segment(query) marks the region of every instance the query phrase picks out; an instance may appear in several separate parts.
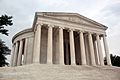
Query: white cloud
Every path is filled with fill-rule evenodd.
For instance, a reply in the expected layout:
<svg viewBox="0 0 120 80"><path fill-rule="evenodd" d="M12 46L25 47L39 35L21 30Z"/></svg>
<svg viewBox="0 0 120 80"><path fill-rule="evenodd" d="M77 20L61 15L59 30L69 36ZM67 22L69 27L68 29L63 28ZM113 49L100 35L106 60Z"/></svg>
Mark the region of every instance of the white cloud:
<svg viewBox="0 0 120 80"><path fill-rule="evenodd" d="M96 20L107 25L108 27L107 33L108 35L108 39L110 51L110 53L120 55L120 50L119 46L120 42L120 30L119 32L120 28L119 26L120 26L119 20L120 22L120 14L119 16L120 12L120 1L118 0L111 0L107 2L110 2L108 3L107 3L105 7L100 11L101 12L94 16L94 17Z"/></svg>

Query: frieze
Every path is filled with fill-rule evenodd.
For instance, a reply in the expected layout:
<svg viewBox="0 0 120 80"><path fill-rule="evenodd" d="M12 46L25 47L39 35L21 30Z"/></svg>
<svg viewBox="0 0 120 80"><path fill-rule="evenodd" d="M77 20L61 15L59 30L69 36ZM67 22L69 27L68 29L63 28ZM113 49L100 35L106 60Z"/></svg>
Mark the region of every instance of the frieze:
<svg viewBox="0 0 120 80"><path fill-rule="evenodd" d="M80 18L72 16L59 16L61 17L57 16L54 16L54 18L65 20L74 22L79 23L91 25L93 25L93 24Z"/></svg>
<svg viewBox="0 0 120 80"><path fill-rule="evenodd" d="M83 25L90 26L96 28L100 28L105 30L107 28L100 26L99 26L95 24L94 24L91 22L76 16L47 16L46 17L51 18L61 20L69 22ZM45 16L43 17L44 19Z"/></svg>

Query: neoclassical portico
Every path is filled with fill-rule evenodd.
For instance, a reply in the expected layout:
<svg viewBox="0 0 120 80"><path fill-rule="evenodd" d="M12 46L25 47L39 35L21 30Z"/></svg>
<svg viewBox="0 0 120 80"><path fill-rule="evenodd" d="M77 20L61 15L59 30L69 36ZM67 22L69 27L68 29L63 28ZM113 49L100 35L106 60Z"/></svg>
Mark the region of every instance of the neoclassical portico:
<svg viewBox="0 0 120 80"><path fill-rule="evenodd" d="M104 61L103 52L105 53L107 60L107 65L111 65L110 54L109 56L109 51L106 39L106 32L107 27L90 19L87 18L76 13L72 13L48 12L37 12L33 23L33 27L30 29L24 30L20 32L14 36L12 42L13 42L12 57L11 62L11 66L17 66L35 63L44 64L50 64L69 65L88 65L95 66L99 65L100 66L104 66ZM102 49L102 43L104 46L104 52Z"/></svg>

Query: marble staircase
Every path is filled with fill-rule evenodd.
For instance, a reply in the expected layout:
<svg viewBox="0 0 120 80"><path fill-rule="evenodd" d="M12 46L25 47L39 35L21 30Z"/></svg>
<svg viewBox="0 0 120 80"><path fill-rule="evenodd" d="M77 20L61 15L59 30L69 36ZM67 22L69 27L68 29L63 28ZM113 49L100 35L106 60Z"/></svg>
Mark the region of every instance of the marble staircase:
<svg viewBox="0 0 120 80"><path fill-rule="evenodd" d="M120 68L116 67L104 66L105 67L97 66L84 66L76 65L78 66L74 65L55 65L39 64L29 64L31 65L27 65L15 67L8 67L0 68L0 80L120 80Z"/></svg>

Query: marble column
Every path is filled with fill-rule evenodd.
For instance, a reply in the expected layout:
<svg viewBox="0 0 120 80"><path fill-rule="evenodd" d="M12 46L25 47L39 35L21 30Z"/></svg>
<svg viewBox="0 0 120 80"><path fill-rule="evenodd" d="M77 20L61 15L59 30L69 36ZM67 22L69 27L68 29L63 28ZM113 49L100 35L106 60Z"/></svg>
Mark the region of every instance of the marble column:
<svg viewBox="0 0 120 80"><path fill-rule="evenodd" d="M24 49L24 55L23 64L27 64L27 57L28 53L27 55L28 43L28 38L25 38L25 42Z"/></svg>
<svg viewBox="0 0 120 80"><path fill-rule="evenodd" d="M84 32L80 31L80 45L81 55L81 59L82 65L86 65L86 58L85 51L85 47L84 40L83 33Z"/></svg>
<svg viewBox="0 0 120 80"><path fill-rule="evenodd" d="M20 66L22 61L22 56L23 44L23 40L20 40L19 50L18 54L17 65L18 66Z"/></svg>
<svg viewBox="0 0 120 80"><path fill-rule="evenodd" d="M26 64L30 64L34 62L32 62L33 60L33 41L34 41L33 37L29 37L26 39L28 39L27 43L28 41L27 50L26 63Z"/></svg>
<svg viewBox="0 0 120 80"><path fill-rule="evenodd" d="M11 57L11 63L10 65L12 68L13 64L14 57L15 51L15 47L14 42L12 46Z"/></svg>
<svg viewBox="0 0 120 80"><path fill-rule="evenodd" d="M88 33L89 43L90 52L91 58L91 65L96 66L95 59L94 51L93 44L92 34L90 33Z"/></svg>
<svg viewBox="0 0 120 80"><path fill-rule="evenodd" d="M40 51L41 37L41 29L42 25L41 24L37 24L35 34L34 47L33 59L33 63L40 63Z"/></svg>
<svg viewBox="0 0 120 80"><path fill-rule="evenodd" d="M63 43L64 45L63 40L63 28L60 27L59 30L59 63L63 65L64 65L64 46Z"/></svg>
<svg viewBox="0 0 120 80"><path fill-rule="evenodd" d="M53 41L52 42L53 39L52 28L51 24L49 27L48 25L48 36L47 49L47 64L52 64L52 58L53 48L52 50L53 47L53 43L52 45Z"/></svg>
<svg viewBox="0 0 120 80"><path fill-rule="evenodd" d="M70 48L71 60L71 65L75 65L76 64L75 57L75 48L74 41L74 37L73 30L70 30L69 32L70 44Z"/></svg>
<svg viewBox="0 0 120 80"><path fill-rule="evenodd" d="M13 62L13 66L16 66L17 65L17 61L18 51L18 42L16 42L15 45L15 50Z"/></svg>
<svg viewBox="0 0 120 80"><path fill-rule="evenodd" d="M97 44L97 40L95 40L93 44L94 45L95 55L96 64L99 65L100 65L100 62L99 59L100 61L99 56Z"/></svg>
<svg viewBox="0 0 120 80"><path fill-rule="evenodd" d="M85 48L86 57L86 61L87 65L90 65L90 56L89 45L88 36L87 32L84 36Z"/></svg>
<svg viewBox="0 0 120 80"><path fill-rule="evenodd" d="M111 65L110 66L112 65L111 62L109 51L107 42L106 37L107 36L103 35L103 40L105 52L106 57L107 61L107 65Z"/></svg>
<svg viewBox="0 0 120 80"><path fill-rule="evenodd" d="M96 37L97 41L98 51L100 61L99 59L100 62L100 65L103 66L104 64L104 60L102 50L100 39L99 35L98 33Z"/></svg>

